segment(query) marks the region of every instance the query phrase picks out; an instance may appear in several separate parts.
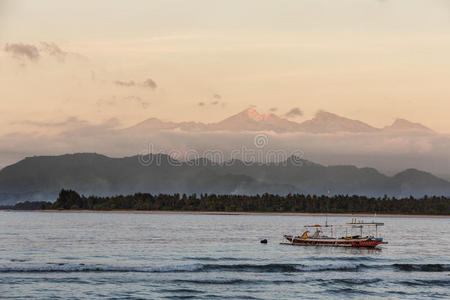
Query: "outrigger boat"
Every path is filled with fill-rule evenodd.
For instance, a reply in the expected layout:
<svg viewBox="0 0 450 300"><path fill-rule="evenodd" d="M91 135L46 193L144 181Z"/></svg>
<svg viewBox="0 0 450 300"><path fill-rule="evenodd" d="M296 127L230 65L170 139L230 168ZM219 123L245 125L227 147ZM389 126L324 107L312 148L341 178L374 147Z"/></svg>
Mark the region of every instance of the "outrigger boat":
<svg viewBox="0 0 450 300"><path fill-rule="evenodd" d="M323 246L346 247L355 247L374 248L381 244L387 244L382 238L378 236L378 226L384 226L384 223L372 222L366 222L352 218L352 221L343 225L327 225L329 224L321 225L317 224L304 226L306 229L301 236L284 235L284 239L288 241L280 243L286 245L311 246ZM353 235L353 230L358 230L359 234L357 235ZM329 232L330 235L325 235L324 231ZM369 232L366 236L363 235L364 232ZM312 230L315 230L313 234L309 235ZM345 231L345 235L341 235L343 231ZM373 231L375 232L373 236Z"/></svg>

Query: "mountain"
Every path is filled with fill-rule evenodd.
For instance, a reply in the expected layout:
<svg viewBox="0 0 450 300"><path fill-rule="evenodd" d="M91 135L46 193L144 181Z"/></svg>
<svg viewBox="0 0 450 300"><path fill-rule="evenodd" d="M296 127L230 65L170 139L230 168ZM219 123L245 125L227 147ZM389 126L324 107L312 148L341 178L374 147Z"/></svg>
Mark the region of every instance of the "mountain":
<svg viewBox="0 0 450 300"><path fill-rule="evenodd" d="M405 194L412 193L417 190L421 190L423 194L434 195L445 195L448 191L446 187L448 181L437 177L429 173L414 169L409 169L399 173L392 178L391 184L395 187L400 189L401 193Z"/></svg>
<svg viewBox="0 0 450 300"><path fill-rule="evenodd" d="M29 157L0 171L0 203L12 203L27 200L37 201L46 200L53 200L61 188L68 188L77 190L85 194L105 195L126 194L141 191L146 191L154 193L170 193L174 192L189 193L232 193L241 194L262 193L266 191L277 193L298 191L294 187L283 184L273 184L260 182L248 176L240 174L218 174L210 169L178 162L163 154L150 155L147 159L154 162L148 166L137 156L118 158L111 158L103 155L87 153L69 155Z"/></svg>
<svg viewBox="0 0 450 300"><path fill-rule="evenodd" d="M280 117L272 113L260 114L255 110L250 108L216 123L207 124L199 122L179 122L179 123L163 121L155 118L148 119L132 127L125 129L126 133L134 133L140 134L157 130L170 130L177 129L185 131L233 131L264 131L287 132L292 132L299 131L299 124Z"/></svg>
<svg viewBox="0 0 450 300"><path fill-rule="evenodd" d="M378 131L378 129L360 121L347 118L339 116L335 114L323 111L319 111L313 119L305 121L300 124L301 130L312 133L328 133L345 132L358 133L373 132Z"/></svg>
<svg viewBox="0 0 450 300"><path fill-rule="evenodd" d="M383 127L383 131L392 132L415 132L430 133L435 132L431 129L419 123L410 122L410 121L403 119L398 118L390 126Z"/></svg>
<svg viewBox="0 0 450 300"><path fill-rule="evenodd" d="M129 128L127 129L131 131L148 130L159 130L174 129L178 127L179 126L177 123L171 122L162 121L162 120L155 118L151 118L144 121Z"/></svg>
<svg viewBox="0 0 450 300"><path fill-rule="evenodd" d="M219 122L214 124L210 127L217 130L230 131L264 131L287 132L292 132L299 131L300 127L300 124L280 117L272 113L259 114L255 109L250 108Z"/></svg>
<svg viewBox="0 0 450 300"><path fill-rule="evenodd" d="M185 131L209 131L208 125L203 123L197 122L181 122L179 123L167 121L163 121L159 119L155 118L151 118L124 130L126 133L143 134L150 133L155 131L159 131L179 129Z"/></svg>
<svg viewBox="0 0 450 300"><path fill-rule="evenodd" d="M84 194L107 195L126 194L138 192L163 193L200 193L243 194L270 193L283 195L290 193L327 194L354 194L372 196L381 196L385 195L401 197L431 195L450 195L450 183L431 174L415 170L407 170L392 177L387 176L371 168L358 168L354 166L325 166L305 160L300 162L292 157L285 161L277 164L251 164L236 160L230 161L223 164L217 164L204 159L186 162L177 161L164 154L152 154L144 158L137 156L118 158L111 158L103 155L88 153L54 156L37 156L27 158L0 171L0 204L5 205L27 200L38 201L42 200L53 201L61 188L74 189Z"/></svg>
<svg viewBox="0 0 450 300"><path fill-rule="evenodd" d="M281 117L273 113L267 113L261 114L251 107L237 114L215 123L187 122L178 122L163 121L155 118L151 118L133 126L123 130L125 133L132 134L144 135L150 132L170 130L179 129L177 130L192 132L210 132L219 131L244 132L273 131L279 133L305 132L306 133L336 133L340 132L357 133L372 133L381 131L384 132L395 133L416 132L429 133L434 132L420 123L415 123L402 119L397 119L392 125L379 129L360 121L347 118L325 111L319 111L313 119L298 123Z"/></svg>

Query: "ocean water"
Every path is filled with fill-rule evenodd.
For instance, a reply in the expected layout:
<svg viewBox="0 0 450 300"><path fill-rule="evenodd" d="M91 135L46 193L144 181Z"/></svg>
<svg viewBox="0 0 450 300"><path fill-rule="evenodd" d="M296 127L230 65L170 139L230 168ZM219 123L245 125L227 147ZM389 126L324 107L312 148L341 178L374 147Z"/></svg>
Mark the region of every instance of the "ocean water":
<svg viewBox="0 0 450 300"><path fill-rule="evenodd" d="M124 299L329 299L379 299L428 299L433 298L450 299L450 219L426 218L377 218L376 221L386 223L381 235L390 243L377 250L342 248L287 246L279 244L283 234L300 234L305 224L324 223L324 217L243 215L138 214L126 213L52 213L30 212L0 212L0 297L24 299L93 299L97 298ZM328 223L344 223L350 221L350 217L328 217ZM268 239L268 244L259 244L262 238Z"/></svg>

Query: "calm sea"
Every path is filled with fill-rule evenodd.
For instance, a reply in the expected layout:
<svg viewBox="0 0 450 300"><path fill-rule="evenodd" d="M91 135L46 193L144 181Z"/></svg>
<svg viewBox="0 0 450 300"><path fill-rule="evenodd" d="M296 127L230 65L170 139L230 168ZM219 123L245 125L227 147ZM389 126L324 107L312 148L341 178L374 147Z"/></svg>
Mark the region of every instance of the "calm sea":
<svg viewBox="0 0 450 300"><path fill-rule="evenodd" d="M324 222L324 217L241 215L137 214L117 213L62 213L0 212L0 297L15 298L58 299L102 298L123 299L271 299L370 298L411 299L450 298L450 219L424 218L376 218L380 222L385 222L383 237L390 243L379 250L287 246L279 244L282 234L301 234L303 225ZM328 223L344 223L351 220L347 217L328 217ZM265 246L259 242L263 237L269 240Z"/></svg>

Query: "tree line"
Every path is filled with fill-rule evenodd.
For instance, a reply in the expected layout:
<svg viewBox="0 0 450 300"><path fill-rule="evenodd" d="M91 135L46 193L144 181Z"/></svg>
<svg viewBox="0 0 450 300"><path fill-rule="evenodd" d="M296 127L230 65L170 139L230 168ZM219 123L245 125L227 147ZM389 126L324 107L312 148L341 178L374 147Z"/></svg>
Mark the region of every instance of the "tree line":
<svg viewBox="0 0 450 300"><path fill-rule="evenodd" d="M15 204L14 209L90 210L147 210L188 211L247 212L291 212L314 213L368 213L391 214L413 214L450 215L450 198L442 197L424 197L417 199L412 197L399 199L392 197L375 198L353 195L318 196L314 195L290 194L284 196L271 194L251 195L239 195L193 194L189 195L183 194L162 194L154 195L147 193L137 193L133 195L120 195L103 197L95 196L83 196L72 190L61 190L57 199L54 203L48 202L27 202Z"/></svg>

